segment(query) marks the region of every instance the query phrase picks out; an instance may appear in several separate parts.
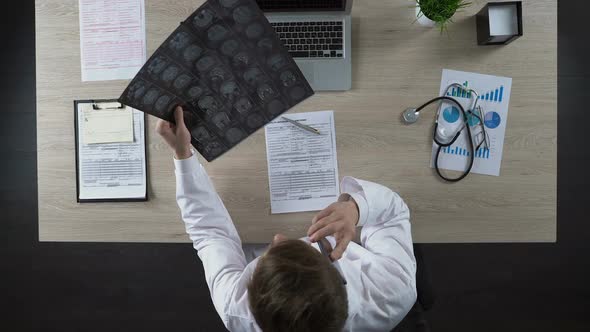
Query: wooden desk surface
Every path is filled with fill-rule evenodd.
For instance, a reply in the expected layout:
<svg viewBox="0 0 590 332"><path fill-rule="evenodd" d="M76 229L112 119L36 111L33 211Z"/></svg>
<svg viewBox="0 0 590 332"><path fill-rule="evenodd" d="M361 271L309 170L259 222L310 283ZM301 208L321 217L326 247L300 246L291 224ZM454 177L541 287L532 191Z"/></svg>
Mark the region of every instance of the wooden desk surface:
<svg viewBox="0 0 590 332"><path fill-rule="evenodd" d="M375 1L356 1L353 8L353 89L347 92L319 93L289 112L300 112L331 109L335 111L337 143L340 173L384 184L399 192L411 208L414 240L418 242L468 242L555 241L556 237L557 2L552 0L523 0L524 36L507 46L477 47L474 15L486 2L480 0L456 15L447 35L412 23L415 13L410 1L401 0ZM148 117L150 201L141 203L76 204L74 127L72 101L78 99L118 97L128 81L81 82L78 7L77 0L36 0L36 38L39 241L188 242L174 197L175 185L171 152L154 132L155 118ZM442 183L429 167L432 122L429 115L411 128L400 123L400 112L406 107L419 104L438 93L442 68L513 77L513 84L501 172L499 177L472 175L457 184ZM210 164L203 161L244 242L268 242L274 233L281 232L291 237L303 236L314 213L271 215L270 208L264 132L260 130L224 156ZM200 5L201 1L164 1L146 0L146 27L148 54L152 53L178 24Z"/></svg>

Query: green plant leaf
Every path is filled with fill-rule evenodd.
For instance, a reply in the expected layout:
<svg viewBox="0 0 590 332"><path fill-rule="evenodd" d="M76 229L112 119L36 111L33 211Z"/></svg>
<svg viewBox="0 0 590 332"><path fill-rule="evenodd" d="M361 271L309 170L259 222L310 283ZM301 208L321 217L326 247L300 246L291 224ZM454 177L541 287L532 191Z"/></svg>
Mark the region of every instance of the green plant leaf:
<svg viewBox="0 0 590 332"><path fill-rule="evenodd" d="M433 21L443 34L444 30L448 32L447 25L452 22L452 16L459 10L471 5L471 3L464 0L416 0L417 5L421 8L417 16L418 18L424 16Z"/></svg>

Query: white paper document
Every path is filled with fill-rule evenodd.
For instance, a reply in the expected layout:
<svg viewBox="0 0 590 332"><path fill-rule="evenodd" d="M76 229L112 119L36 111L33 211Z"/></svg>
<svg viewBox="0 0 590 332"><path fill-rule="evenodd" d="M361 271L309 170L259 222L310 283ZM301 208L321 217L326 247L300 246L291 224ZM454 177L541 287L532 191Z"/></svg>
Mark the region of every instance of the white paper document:
<svg viewBox="0 0 590 332"><path fill-rule="evenodd" d="M90 112L104 112L104 110L93 110L92 103L78 104L78 171L78 200L131 199L142 199L146 197L147 184L144 127L144 113L134 109L129 109L133 116L133 141L128 143L118 143L86 144L83 120L84 114Z"/></svg>
<svg viewBox="0 0 590 332"><path fill-rule="evenodd" d="M283 213L321 210L337 200L339 195L338 172L335 131L333 111L321 111L315 112L289 114L283 115L290 119L312 127L320 131L320 135L305 130L279 117L265 127L267 156L271 204L271 213Z"/></svg>
<svg viewBox="0 0 590 332"><path fill-rule="evenodd" d="M475 173L499 176L503 152L503 148L512 82L511 78L487 75L444 69L442 75L440 90L440 95L444 94L450 84L457 83L474 90L479 94L478 105L482 106L484 131L488 138L488 149L482 145L475 153L474 163L471 171ZM451 146L442 148L439 157L439 168L460 171L464 171L467 167L471 152L468 143L465 129ZM438 119L440 128L444 128L447 132L454 133L463 125L462 116L457 108L449 103L443 102L441 106L441 111ZM470 109L472 102L472 97L465 89L451 88L446 95L459 101L466 111ZM482 141L483 135L479 119L468 115L468 120L476 146ZM431 167L434 167L434 160L439 145L433 143L431 163Z"/></svg>
<svg viewBox="0 0 590 332"><path fill-rule="evenodd" d="M134 77L146 60L145 23L144 0L79 0L80 43L81 55L81 67L82 81L91 81L125 79L129 79Z"/></svg>
<svg viewBox="0 0 590 332"><path fill-rule="evenodd" d="M84 112L82 120L84 137L84 144L112 143L119 142L133 142L133 114L131 109L125 108L126 109L102 110L96 110L92 109Z"/></svg>

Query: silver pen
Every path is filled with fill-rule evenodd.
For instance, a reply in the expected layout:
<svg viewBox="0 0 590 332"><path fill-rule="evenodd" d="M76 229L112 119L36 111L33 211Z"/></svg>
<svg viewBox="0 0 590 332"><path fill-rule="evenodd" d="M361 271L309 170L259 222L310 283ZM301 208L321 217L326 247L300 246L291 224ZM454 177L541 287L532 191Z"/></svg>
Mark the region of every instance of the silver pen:
<svg viewBox="0 0 590 332"><path fill-rule="evenodd" d="M281 118L298 127L315 134L320 135L321 135L320 131L310 126L306 125L294 120L288 118L283 116L281 116Z"/></svg>

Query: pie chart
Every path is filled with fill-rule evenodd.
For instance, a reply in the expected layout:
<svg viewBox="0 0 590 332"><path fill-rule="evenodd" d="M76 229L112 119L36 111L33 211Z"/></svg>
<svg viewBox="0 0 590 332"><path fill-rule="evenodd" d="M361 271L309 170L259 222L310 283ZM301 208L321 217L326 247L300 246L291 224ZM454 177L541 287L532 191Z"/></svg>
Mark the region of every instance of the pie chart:
<svg viewBox="0 0 590 332"><path fill-rule="evenodd" d="M485 126L491 129L495 129L496 128L500 125L501 121L501 119L500 115L496 112L491 111L485 114L484 118L484 122Z"/></svg>
<svg viewBox="0 0 590 332"><path fill-rule="evenodd" d="M460 115L459 111L456 107L452 106L449 106L443 110L443 117L445 121L449 123L453 123L457 121L458 120Z"/></svg>

